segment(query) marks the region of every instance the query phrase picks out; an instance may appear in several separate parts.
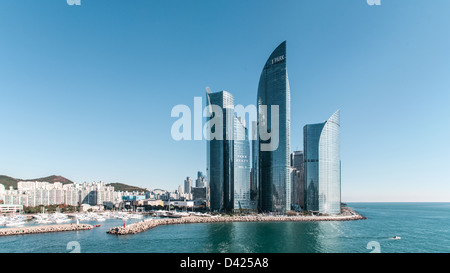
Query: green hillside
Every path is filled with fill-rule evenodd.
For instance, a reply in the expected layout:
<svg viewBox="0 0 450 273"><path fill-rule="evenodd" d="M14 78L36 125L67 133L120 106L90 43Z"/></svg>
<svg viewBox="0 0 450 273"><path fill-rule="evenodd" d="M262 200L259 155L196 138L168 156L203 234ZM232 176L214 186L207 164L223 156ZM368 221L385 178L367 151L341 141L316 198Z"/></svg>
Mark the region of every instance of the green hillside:
<svg viewBox="0 0 450 273"><path fill-rule="evenodd" d="M111 183L106 185L111 186L115 187L114 188L114 191L126 191L130 192L135 191L139 191L148 192L148 190L146 189L141 188L124 184L120 183Z"/></svg>
<svg viewBox="0 0 450 273"><path fill-rule="evenodd" d="M11 177L3 175L0 175L0 184L3 184L5 187L5 189L9 189L10 186L14 186L12 187L17 188L17 182L19 181Z"/></svg>
<svg viewBox="0 0 450 273"><path fill-rule="evenodd" d="M3 175L0 175L0 184L2 184L6 187L4 188L8 190L11 185L14 189L17 189L17 182L24 181L30 181L47 182L52 183L59 182L63 184L70 184L75 183L61 176L54 175L46 177L34 179L18 179Z"/></svg>
<svg viewBox="0 0 450 273"><path fill-rule="evenodd" d="M19 179L11 177L4 175L0 175L0 184L2 184L6 187L4 188L8 190L11 185L14 189L17 189L17 182L24 181L28 181L32 182L36 181L41 182L47 182L52 183L59 182L63 184L70 184L75 183L70 180L64 177L55 175L50 176L41 178L31 179ZM141 188L121 183L111 183L106 185L112 185L113 186L115 191L129 191L127 192L139 191L148 192L148 190L146 189Z"/></svg>
<svg viewBox="0 0 450 273"><path fill-rule="evenodd" d="M63 184L71 184L75 183L65 177L54 175L46 177L43 178L31 179L24 180L20 179L19 181L29 181L48 182L52 183L59 182Z"/></svg>

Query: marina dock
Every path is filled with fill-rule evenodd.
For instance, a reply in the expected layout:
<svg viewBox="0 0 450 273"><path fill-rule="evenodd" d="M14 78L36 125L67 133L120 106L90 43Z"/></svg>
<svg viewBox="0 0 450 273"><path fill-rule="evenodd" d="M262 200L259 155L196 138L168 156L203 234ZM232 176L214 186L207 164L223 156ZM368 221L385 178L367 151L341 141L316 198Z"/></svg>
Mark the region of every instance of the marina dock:
<svg viewBox="0 0 450 273"><path fill-rule="evenodd" d="M0 236L18 235L31 234L46 233L53 232L76 231L93 229L93 225L83 224L64 224L62 225L52 225L38 226L24 227L4 228L0 229Z"/></svg>

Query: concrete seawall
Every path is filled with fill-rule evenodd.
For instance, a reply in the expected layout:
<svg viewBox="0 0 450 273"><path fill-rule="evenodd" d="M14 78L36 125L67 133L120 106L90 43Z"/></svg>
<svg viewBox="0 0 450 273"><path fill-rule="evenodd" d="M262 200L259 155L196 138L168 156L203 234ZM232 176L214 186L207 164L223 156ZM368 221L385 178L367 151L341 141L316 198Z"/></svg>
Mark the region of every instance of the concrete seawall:
<svg viewBox="0 0 450 273"><path fill-rule="evenodd" d="M31 234L46 233L53 232L74 231L85 230L89 230L93 228L93 225L83 224L66 224L62 225L52 225L40 226L22 227L8 228L4 228L0 229L0 236L18 235Z"/></svg>
<svg viewBox="0 0 450 273"><path fill-rule="evenodd" d="M230 216L208 217L202 217L192 216L180 218L169 218L148 220L128 225L125 227L121 226L112 228L107 231L108 234L123 235L135 234L162 225L182 224L199 223L208 223L231 222L289 222L334 221L342 221L361 220L366 218L355 212L352 212L355 214L342 216Z"/></svg>

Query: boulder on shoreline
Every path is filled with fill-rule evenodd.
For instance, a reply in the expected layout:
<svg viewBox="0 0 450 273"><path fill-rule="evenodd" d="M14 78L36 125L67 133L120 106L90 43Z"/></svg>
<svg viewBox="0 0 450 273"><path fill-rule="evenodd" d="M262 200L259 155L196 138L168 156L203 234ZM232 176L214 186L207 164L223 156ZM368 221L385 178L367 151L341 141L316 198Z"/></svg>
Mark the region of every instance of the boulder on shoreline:
<svg viewBox="0 0 450 273"><path fill-rule="evenodd" d="M121 235L126 235L139 233L155 227L161 225L179 224L200 223L236 222L279 222L322 221L341 221L362 220L366 218L355 212L350 215L324 216L252 216L234 216L204 217L191 216L179 218L163 219L155 219L139 222L122 227L123 226L111 228L107 232L108 234Z"/></svg>
<svg viewBox="0 0 450 273"><path fill-rule="evenodd" d="M89 230L93 228L93 225L83 224L66 224L62 225L56 225L42 226L22 227L8 228L0 229L0 236L18 235L31 234L43 233L56 232L70 231Z"/></svg>

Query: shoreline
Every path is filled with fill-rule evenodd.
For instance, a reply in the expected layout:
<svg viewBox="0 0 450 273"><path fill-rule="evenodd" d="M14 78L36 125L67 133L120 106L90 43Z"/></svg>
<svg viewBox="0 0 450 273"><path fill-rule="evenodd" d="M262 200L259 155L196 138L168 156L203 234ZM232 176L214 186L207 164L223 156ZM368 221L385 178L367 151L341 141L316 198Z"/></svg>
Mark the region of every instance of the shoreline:
<svg viewBox="0 0 450 273"><path fill-rule="evenodd" d="M108 234L117 235L129 235L143 232L161 225L187 224L204 223L213 223L236 222L305 222L328 221L346 221L363 220L367 218L354 211L350 210L350 215L324 216L246 216L221 216L205 217L191 216L179 218L170 218L146 220L128 225L110 228L107 232Z"/></svg>
<svg viewBox="0 0 450 273"><path fill-rule="evenodd" d="M60 224L58 225L53 225L24 227L4 228L0 229L0 236L20 235L31 234L47 233L58 232L73 231L88 230L93 229L93 226L88 224Z"/></svg>

